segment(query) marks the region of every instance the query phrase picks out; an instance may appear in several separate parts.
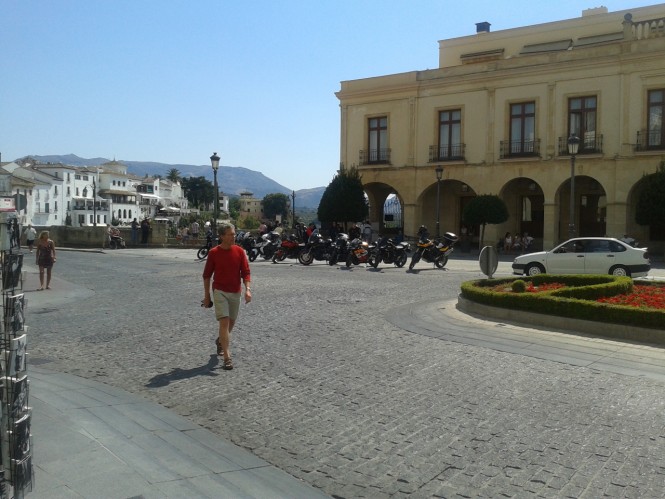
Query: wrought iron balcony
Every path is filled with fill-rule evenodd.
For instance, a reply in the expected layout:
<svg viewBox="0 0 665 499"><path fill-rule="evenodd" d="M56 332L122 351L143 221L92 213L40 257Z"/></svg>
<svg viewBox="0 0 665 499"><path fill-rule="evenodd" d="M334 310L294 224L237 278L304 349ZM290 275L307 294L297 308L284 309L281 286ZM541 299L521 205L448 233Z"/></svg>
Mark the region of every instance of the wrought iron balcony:
<svg viewBox="0 0 665 499"><path fill-rule="evenodd" d="M534 139L536 140L522 141L500 141L500 159L504 159L526 157L540 157L540 139Z"/></svg>
<svg viewBox="0 0 665 499"><path fill-rule="evenodd" d="M665 142L662 130L649 131L645 130L637 131L636 142L634 147L634 151L665 150Z"/></svg>
<svg viewBox="0 0 665 499"><path fill-rule="evenodd" d="M390 164L391 149L372 149L368 150L360 150L359 155L359 165L385 164Z"/></svg>
<svg viewBox="0 0 665 499"><path fill-rule="evenodd" d="M603 151L603 134L599 134L579 140L580 141L577 155L592 154L601 154ZM558 137L558 156L569 156L568 147L568 137Z"/></svg>
<svg viewBox="0 0 665 499"><path fill-rule="evenodd" d="M435 162L454 161L463 161L465 158L465 144L459 143L460 144L446 145L441 146L435 145L430 146L429 151L429 162L431 163Z"/></svg>

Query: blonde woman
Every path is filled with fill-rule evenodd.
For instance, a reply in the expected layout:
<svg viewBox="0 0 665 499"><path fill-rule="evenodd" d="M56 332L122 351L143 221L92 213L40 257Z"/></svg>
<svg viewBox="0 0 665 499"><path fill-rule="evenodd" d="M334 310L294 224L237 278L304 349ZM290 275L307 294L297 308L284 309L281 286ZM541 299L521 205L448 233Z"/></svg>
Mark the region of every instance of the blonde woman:
<svg viewBox="0 0 665 499"><path fill-rule="evenodd" d="M51 289L50 286L52 266L56 260L56 254L54 242L49 237L49 231L42 231L39 236L36 247L36 264L39 266L40 290L44 290L44 272L46 269L46 289Z"/></svg>

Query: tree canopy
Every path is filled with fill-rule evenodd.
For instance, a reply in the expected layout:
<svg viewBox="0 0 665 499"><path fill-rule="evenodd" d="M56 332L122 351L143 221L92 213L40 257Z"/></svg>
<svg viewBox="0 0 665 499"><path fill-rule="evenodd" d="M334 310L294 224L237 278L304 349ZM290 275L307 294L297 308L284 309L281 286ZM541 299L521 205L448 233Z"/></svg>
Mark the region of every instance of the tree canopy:
<svg viewBox="0 0 665 499"><path fill-rule="evenodd" d="M264 216L269 220L273 220L277 218L277 215L281 215L284 219L288 214L288 195L281 193L273 193L265 195L262 201L262 208Z"/></svg>
<svg viewBox="0 0 665 499"><path fill-rule="evenodd" d="M191 207L192 206L200 209L207 206L214 201L214 184L202 176L197 177L188 177L182 179L182 186L186 197Z"/></svg>
<svg viewBox="0 0 665 499"><path fill-rule="evenodd" d="M646 176L642 181L645 185L637 200L635 217L635 221L641 225L656 225L660 226L665 224L665 162L661 162L657 172Z"/></svg>
<svg viewBox="0 0 665 499"><path fill-rule="evenodd" d="M484 232L486 224L498 224L507 221L509 217L508 211L505 202L496 195L486 194L474 197L464 208L462 218L464 223L468 225L480 225L481 229L479 247L483 247Z"/></svg>
<svg viewBox="0 0 665 499"><path fill-rule="evenodd" d="M365 196L361 178L357 168L352 167L348 169L342 169L339 173L335 175L323 194L318 209L317 213L319 220L323 223L357 221L364 220L368 217L369 209Z"/></svg>

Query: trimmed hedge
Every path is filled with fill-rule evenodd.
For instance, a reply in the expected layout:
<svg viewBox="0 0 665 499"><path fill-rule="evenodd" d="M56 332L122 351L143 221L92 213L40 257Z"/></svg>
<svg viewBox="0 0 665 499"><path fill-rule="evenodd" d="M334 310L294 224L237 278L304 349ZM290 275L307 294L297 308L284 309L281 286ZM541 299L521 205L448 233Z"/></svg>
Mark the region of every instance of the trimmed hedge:
<svg viewBox="0 0 665 499"><path fill-rule="evenodd" d="M505 282L507 286L515 280L514 278L496 279L486 279L464 282L461 287L461 295L466 299L486 305L593 321L657 329L665 329L665 310L646 309L606 304L595 302L598 298L614 296L632 291L633 283L632 278L600 275L558 275L540 274L528 279L535 285L554 282L561 283L567 287L536 293L522 293L496 292L491 289Z"/></svg>

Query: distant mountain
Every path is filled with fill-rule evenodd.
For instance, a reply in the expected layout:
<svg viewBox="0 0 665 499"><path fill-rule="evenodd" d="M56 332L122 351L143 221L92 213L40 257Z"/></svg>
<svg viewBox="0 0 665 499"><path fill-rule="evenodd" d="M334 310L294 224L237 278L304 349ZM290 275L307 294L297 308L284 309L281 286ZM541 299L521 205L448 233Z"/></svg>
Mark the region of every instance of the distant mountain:
<svg viewBox="0 0 665 499"><path fill-rule="evenodd" d="M227 194L237 195L245 191L253 192L254 197L261 199L267 194L276 193L282 193L291 196L293 190L283 186L259 172L242 167L220 166L218 174L218 183L221 191ZM146 175L150 176L159 175L165 178L171 168L177 168L183 177L195 177L202 176L213 182L213 173L210 165L167 164L154 162L146 162L123 160L117 160L127 165L129 173L142 177ZM105 158L82 158L72 154L66 155L48 155L40 156L34 155L30 157L42 163L61 163L67 165L79 167L88 166L98 166L111 161ZM296 210L300 207L317 209L326 187L316 187L318 188L304 189L295 191L296 196L295 201Z"/></svg>

